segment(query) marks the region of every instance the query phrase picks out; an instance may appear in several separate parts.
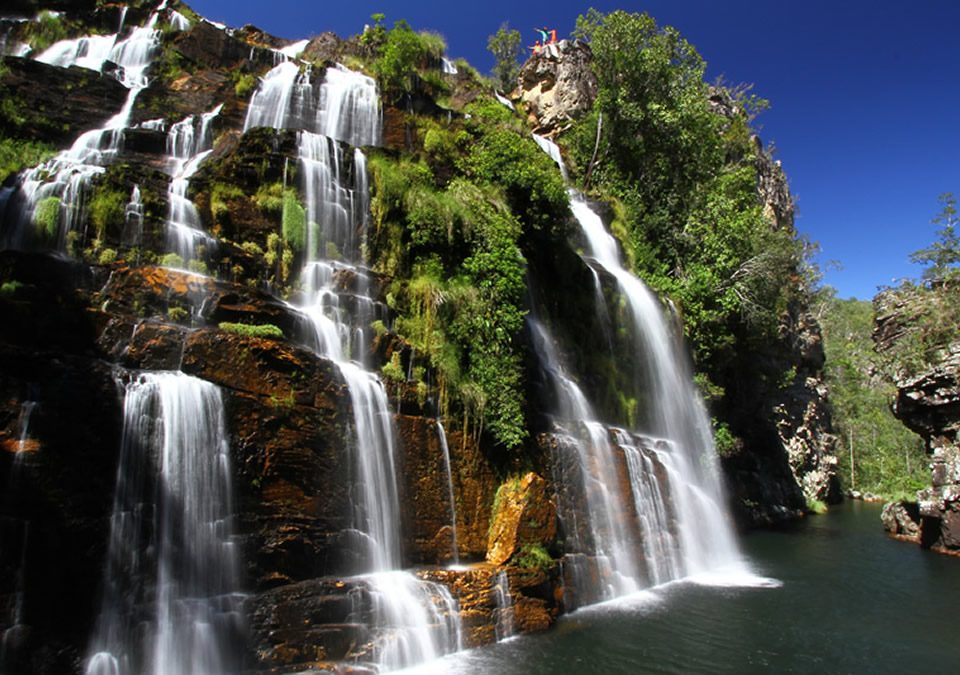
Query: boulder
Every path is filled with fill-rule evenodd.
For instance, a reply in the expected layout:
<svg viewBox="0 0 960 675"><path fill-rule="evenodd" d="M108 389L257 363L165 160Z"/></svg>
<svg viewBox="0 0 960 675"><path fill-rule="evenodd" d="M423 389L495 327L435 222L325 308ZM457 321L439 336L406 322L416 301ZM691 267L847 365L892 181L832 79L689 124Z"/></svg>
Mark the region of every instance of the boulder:
<svg viewBox="0 0 960 675"><path fill-rule="evenodd" d="M892 535L909 539L918 539L920 532L920 514L916 503L900 501L902 502L890 502L885 504L881 513L881 519L885 530Z"/></svg>
<svg viewBox="0 0 960 675"><path fill-rule="evenodd" d="M531 472L518 479L509 480L501 485L497 491L488 540L486 557L488 562L497 565L505 564L522 551L524 545L551 546L557 533L556 508L548 493L546 480Z"/></svg>
<svg viewBox="0 0 960 675"><path fill-rule="evenodd" d="M571 122L590 110L597 93L597 83L591 68L592 54L589 45L578 40L564 40L549 46L533 56L523 65L518 78L519 97L537 134L552 135L569 126Z"/></svg>

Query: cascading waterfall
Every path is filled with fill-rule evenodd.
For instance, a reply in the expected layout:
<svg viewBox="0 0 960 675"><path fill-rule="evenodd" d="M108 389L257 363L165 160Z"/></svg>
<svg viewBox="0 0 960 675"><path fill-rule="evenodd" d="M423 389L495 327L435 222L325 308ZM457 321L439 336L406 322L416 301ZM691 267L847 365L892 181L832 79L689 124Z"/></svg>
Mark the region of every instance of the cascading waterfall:
<svg viewBox="0 0 960 675"><path fill-rule="evenodd" d="M123 431L104 582L101 612L87 658L86 675L125 675L134 673L212 675L239 671L236 655L242 628L238 559L231 533L232 498L230 458L220 391L215 385L177 372L144 373L126 385Z"/></svg>
<svg viewBox="0 0 960 675"><path fill-rule="evenodd" d="M648 427L641 433L609 428L597 421L580 389L567 374L545 330L534 322L541 361L558 395L559 447L574 445L579 469L565 475L579 473L581 508L567 508L579 514L581 523L564 523L579 553L594 557L591 566L599 565L607 588L588 588L593 571L578 568L584 558L571 556L575 592L592 600L614 597L637 588L723 569L746 572L727 513L708 415L695 386L681 339L672 332L657 297L622 265L617 244L582 195L570 189L570 204L586 244L584 262L614 278L630 319L629 332L642 358L649 409L644 417ZM549 140L535 136L537 142L557 163L567 177L558 147ZM625 471L631 492L620 491L618 475ZM579 421L586 433L562 427ZM604 308L597 316L609 317ZM586 530L588 542L579 538ZM641 558L641 569L632 561Z"/></svg>
<svg viewBox="0 0 960 675"><path fill-rule="evenodd" d="M371 658L377 668L390 670L430 660L461 647L459 619L455 602L446 588L402 571L399 505L396 471L396 434L384 386L375 374L363 368L367 329L383 309L370 297L371 277L361 261L369 201L365 156L357 147L380 143L381 115L375 81L341 66L328 68L323 83L314 88L309 67L303 73L295 62L285 60L266 74L250 102L244 130L259 126L298 130L299 173L305 206L304 263L300 276L304 292L300 309L310 320L314 334L309 339L317 352L335 362L349 390L353 418L348 442L352 452L354 495L352 505L355 553L361 562L355 571L365 590L356 600L358 617L365 601L372 604L374 642ZM355 148L347 153L340 142Z"/></svg>
<svg viewBox="0 0 960 675"><path fill-rule="evenodd" d="M17 561L14 566L14 592L11 606L4 608L3 622L8 626L0 634L0 674L15 673L16 669L12 654L16 651L15 647L23 627L24 616L25 576L27 568L27 554L30 536L30 520L25 518L3 517L0 521L0 549L8 564L13 558ZM16 504L24 488L21 484L24 460L31 451L36 449L36 442L30 439L30 421L38 402L29 400L22 403L18 423L18 432L17 448L4 494L4 506L12 506Z"/></svg>
<svg viewBox="0 0 960 675"><path fill-rule="evenodd" d="M515 634L513 601L510 593L508 576L505 571L500 570L495 578L494 592L496 597L495 634L498 642L508 639Z"/></svg>
<svg viewBox="0 0 960 675"><path fill-rule="evenodd" d="M7 198L0 248L22 249L39 246L63 251L67 249L68 233L73 232L86 239L87 232L78 232L80 224L85 221L86 203L92 179L114 160L120 149L124 130L128 124L137 96L148 84L145 73L159 45L158 13L154 13L143 27L134 27L125 38L120 39L121 32L106 36L91 36L57 42L37 57L38 61L60 67L78 66L99 71L109 61L119 66L113 74L129 91L123 107L101 128L82 133L69 149L21 175L19 189Z"/></svg>
<svg viewBox="0 0 960 675"><path fill-rule="evenodd" d="M450 512L452 544L452 563L454 566L459 565L459 552L457 536L456 506L453 487L452 472L449 447L446 436L445 430L439 419L437 421L437 431L439 440L443 454L450 508Z"/></svg>
<svg viewBox="0 0 960 675"><path fill-rule="evenodd" d="M166 139L168 163L172 177L168 189L168 211L166 225L167 249L178 256L184 266L197 259L201 248L208 249L215 245L215 239L203 232L199 215L194 204L187 196L189 181L204 159L210 154L212 147L212 135L211 126L221 109L222 105L209 112L191 116L171 126Z"/></svg>
<svg viewBox="0 0 960 675"><path fill-rule="evenodd" d="M125 207L124 212L124 228L122 238L122 242L126 245L131 247L135 246L139 248L142 242L144 209L142 201L142 197L139 185L135 184L131 192L130 200Z"/></svg>

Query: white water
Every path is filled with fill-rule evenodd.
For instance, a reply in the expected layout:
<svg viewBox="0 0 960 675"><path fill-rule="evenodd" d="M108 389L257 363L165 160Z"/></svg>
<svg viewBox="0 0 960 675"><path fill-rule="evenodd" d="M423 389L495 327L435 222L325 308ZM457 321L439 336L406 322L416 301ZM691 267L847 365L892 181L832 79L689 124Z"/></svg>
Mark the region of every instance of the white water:
<svg viewBox="0 0 960 675"><path fill-rule="evenodd" d="M365 155L355 146L379 144L381 123L378 92L372 79L339 66L327 69L324 81L314 88L309 67L303 73L295 63L286 60L267 73L250 102L244 130L259 126L298 130L298 168L306 218L304 257L300 278L304 292L300 309L311 321L315 351L335 362L349 391L353 418L348 441L353 469L352 517L356 557L362 561L355 570L374 606L371 634L374 638L373 660L376 668L390 670L430 660L461 647L458 608L447 590L402 570L399 503L396 470L396 434L383 383L363 366L368 345L365 334L378 311L378 304L370 297L371 278L361 261L369 204ZM346 150L338 141L355 147Z"/></svg>
<svg viewBox="0 0 960 675"><path fill-rule="evenodd" d="M128 246L140 246L142 238L144 209L141 192L138 185L134 185L131 194L130 200L127 204L124 211L124 229L122 239L123 243Z"/></svg>
<svg viewBox="0 0 960 675"><path fill-rule="evenodd" d="M329 137L356 147L379 144L382 120L376 84L373 79L338 64L327 69L322 83L315 89L311 79L312 73L309 66L305 66L303 72L297 63L287 60L272 68L263 78L260 86L251 99L244 127L245 131L258 126L299 129Z"/></svg>
<svg viewBox="0 0 960 675"><path fill-rule="evenodd" d="M8 200L0 248L24 249L33 246L65 250L67 246L67 234L74 231L84 244L93 234L79 229L86 220L87 203L92 179L116 158L138 94L147 86L146 71L159 45L159 32L155 27L159 16L155 12L143 27L134 27L122 40L121 33L105 36L89 36L55 43L36 58L39 61L60 67L78 66L100 71L108 60L118 65L113 74L129 91L123 107L102 128L90 130L80 135L69 149L21 175L19 188ZM49 234L41 233L35 219L36 206L45 199L59 199L59 214L56 220L56 231Z"/></svg>
<svg viewBox="0 0 960 675"><path fill-rule="evenodd" d="M455 566L459 565L459 552L457 536L456 507L453 485L451 464L449 446L447 441L445 429L439 419L437 421L437 431L439 440L443 454L447 485L450 510L450 517L452 536L452 564Z"/></svg>
<svg viewBox="0 0 960 675"><path fill-rule="evenodd" d="M171 126L166 141L169 169L172 177L168 189L168 210L166 224L167 247L169 252L177 254L181 259L184 266L198 258L201 248L208 249L215 245L215 240L203 231L199 215L194 204L187 196L189 181L204 159L210 154L212 147L212 137L211 124L221 110L221 105L211 111L200 115L193 115Z"/></svg>
<svg viewBox="0 0 960 675"><path fill-rule="evenodd" d="M560 420L581 420L590 435L586 448L583 435L571 435L578 451L588 509L580 511L590 522L569 525L576 531L586 525L601 560L612 564L613 579L630 579L633 583L603 589L602 597L622 595L635 585L646 587L719 569L739 569L743 576L751 576L737 545L727 510L707 411L696 389L681 337L674 334L655 295L622 265L617 244L582 195L570 189L570 205L586 243L585 262L601 269L615 279L630 319L629 331L643 360L646 377L649 428L639 431L614 430L613 443L608 430L597 422L578 388L566 374L553 348L539 352L558 392ZM615 457L621 454L629 477L631 495L617 494ZM559 150L551 141L535 136L535 141L564 169ZM640 545L645 566L643 573L631 568L630 559ZM540 342L551 347L553 342L544 331Z"/></svg>
<svg viewBox="0 0 960 675"><path fill-rule="evenodd" d="M451 60L446 57L442 57L441 62L441 69L442 73L450 75L458 75L458 70L455 64Z"/></svg>
<svg viewBox="0 0 960 675"><path fill-rule="evenodd" d="M238 559L231 533L232 498L230 456L219 388L207 382L177 372L142 374L126 386L123 431L101 609L86 665L86 675L132 675L136 673L212 675L235 671L236 640L242 629Z"/></svg>
<svg viewBox="0 0 960 675"><path fill-rule="evenodd" d="M513 636L515 632L513 603L509 587L509 580L505 571L501 569L496 576L494 588L497 604L495 618L495 635L498 642L505 640Z"/></svg>
<svg viewBox="0 0 960 675"><path fill-rule="evenodd" d="M17 560L15 567L13 601L8 615L0 619L7 627L0 635L0 673L12 673L11 664L16 658L10 655L15 652L15 647L24 628L25 578L27 570L27 555L30 536L30 520L26 518L10 517L0 517L0 549L7 564L12 558ZM24 461L29 454L30 424L31 418L38 405L36 401L27 401L22 402L18 422L18 434L17 447L3 495L3 510L15 509L24 489L23 480Z"/></svg>

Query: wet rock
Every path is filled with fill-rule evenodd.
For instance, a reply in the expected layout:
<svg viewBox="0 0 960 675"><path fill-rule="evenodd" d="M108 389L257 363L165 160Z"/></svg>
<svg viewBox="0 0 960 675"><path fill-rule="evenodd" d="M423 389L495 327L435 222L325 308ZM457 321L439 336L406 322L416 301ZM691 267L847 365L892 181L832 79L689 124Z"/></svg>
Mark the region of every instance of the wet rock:
<svg viewBox="0 0 960 675"><path fill-rule="evenodd" d="M84 131L101 127L122 107L128 92L116 79L91 70L78 67L60 68L26 58L3 57L4 74L0 83L0 93L17 111L20 122L15 130L7 130L18 136L29 137L48 142L59 147L67 147Z"/></svg>
<svg viewBox="0 0 960 675"><path fill-rule="evenodd" d="M556 536L556 508L548 493L546 480L531 472L520 478L502 484L497 493L487 547L487 561L496 565L504 564L520 552L524 545L550 546Z"/></svg>
<svg viewBox="0 0 960 675"><path fill-rule="evenodd" d="M415 563L439 563L452 561L453 530L450 518L450 499L443 453L436 420L399 414L396 419L401 451L399 471L403 530L406 536L405 548ZM448 433L448 443L457 520L458 557L464 560L481 558L485 555L491 505L497 485L493 469L479 447L470 439L465 439L460 432Z"/></svg>
<svg viewBox="0 0 960 675"><path fill-rule="evenodd" d="M885 529L889 534L904 538L918 540L920 532L920 513L916 502L890 502L884 505L881 515L881 520Z"/></svg>

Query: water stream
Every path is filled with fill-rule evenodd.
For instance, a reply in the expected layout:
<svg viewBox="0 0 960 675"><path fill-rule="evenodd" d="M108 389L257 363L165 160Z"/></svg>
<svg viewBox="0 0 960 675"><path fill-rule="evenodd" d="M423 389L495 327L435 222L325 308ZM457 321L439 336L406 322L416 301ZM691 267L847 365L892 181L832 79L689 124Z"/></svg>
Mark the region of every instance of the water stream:
<svg viewBox="0 0 960 675"><path fill-rule="evenodd" d="M176 372L142 373L125 386L123 431L100 612L86 661L86 675L133 675L137 673L211 675L237 671L243 627L238 558L232 535L231 517L233 513L230 458L220 390L211 383Z"/></svg>
<svg viewBox="0 0 960 675"><path fill-rule="evenodd" d="M570 205L586 247L581 257L594 271L599 290L599 270L616 282L618 294L627 310L628 326L603 326L609 335L618 328L629 333L633 352L640 356L643 373L634 375L639 387L646 391L643 429L612 428L598 417L560 355L549 330L534 317L529 320L534 346L557 401L553 419L557 429L554 475L565 536L564 566L568 584L568 605L576 607L629 594L667 581L700 574L749 574L738 548L726 507L708 416L694 383L681 337L676 335L655 295L622 264L617 243L582 195L570 189ZM549 140L535 135L535 140L566 174L559 148ZM601 324L615 314L606 310L600 290L595 295L602 308L597 314Z"/></svg>
<svg viewBox="0 0 960 675"><path fill-rule="evenodd" d="M369 324L384 310L373 298L374 283L362 260L369 200L365 156L358 146L380 144L380 107L375 81L340 66L328 68L320 85L315 86L310 69L287 59L267 73L252 98L244 129L260 126L297 130L299 171L305 211L304 262L299 276L305 292L299 308L310 320L314 333L307 338L317 352L335 363L348 388L353 419L348 440L353 472L353 546L359 563L354 571L366 592L357 598L358 609L367 602L372 603L373 662L376 668L391 670L427 661L460 648L461 634L456 604L445 587L421 580L402 569L400 514L396 471L397 439L385 389L379 378L365 367Z"/></svg>

